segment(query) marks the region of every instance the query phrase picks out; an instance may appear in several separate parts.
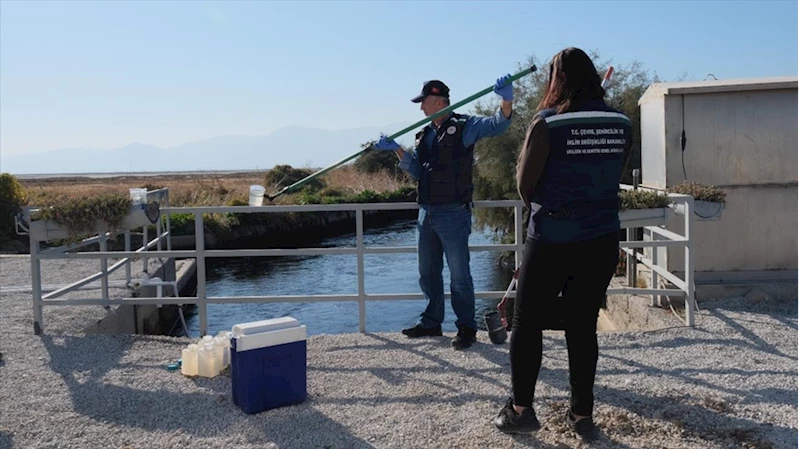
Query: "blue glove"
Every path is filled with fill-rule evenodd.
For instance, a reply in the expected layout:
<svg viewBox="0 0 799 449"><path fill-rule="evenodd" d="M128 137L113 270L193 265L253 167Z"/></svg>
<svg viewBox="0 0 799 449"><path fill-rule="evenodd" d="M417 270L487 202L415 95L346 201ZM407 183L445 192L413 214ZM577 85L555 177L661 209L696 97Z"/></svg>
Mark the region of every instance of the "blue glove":
<svg viewBox="0 0 799 449"><path fill-rule="evenodd" d="M494 87L494 92L502 97L506 101L513 101L513 93L512 82L510 81L511 75L508 74L499 78L498 78L496 83Z"/></svg>
<svg viewBox="0 0 799 449"><path fill-rule="evenodd" d="M400 146L394 140L390 139L386 136L381 134L380 139L373 146L373 148L379 151L394 151L400 149Z"/></svg>

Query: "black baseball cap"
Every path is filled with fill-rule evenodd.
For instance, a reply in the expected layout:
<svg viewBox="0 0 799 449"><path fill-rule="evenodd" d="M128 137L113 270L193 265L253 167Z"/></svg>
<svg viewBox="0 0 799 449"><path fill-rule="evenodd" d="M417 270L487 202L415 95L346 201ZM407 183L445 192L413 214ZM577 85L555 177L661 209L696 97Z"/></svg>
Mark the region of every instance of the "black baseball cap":
<svg viewBox="0 0 799 449"><path fill-rule="evenodd" d="M449 98L449 88L442 82L438 80L430 80L423 83L423 88L421 94L413 98L411 101L415 103L419 103L423 101L426 96L431 95L439 96Z"/></svg>

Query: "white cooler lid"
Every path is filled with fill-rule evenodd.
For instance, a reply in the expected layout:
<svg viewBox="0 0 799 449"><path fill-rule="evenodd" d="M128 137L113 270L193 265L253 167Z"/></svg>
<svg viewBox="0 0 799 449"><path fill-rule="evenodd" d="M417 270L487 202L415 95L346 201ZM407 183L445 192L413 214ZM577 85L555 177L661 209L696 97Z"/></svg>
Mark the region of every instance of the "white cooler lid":
<svg viewBox="0 0 799 449"><path fill-rule="evenodd" d="M234 337L249 335L265 332L280 330L300 326L300 323L295 318L289 317L281 317L283 318L278 318L252 322L237 324L232 327L232 333Z"/></svg>
<svg viewBox="0 0 799 449"><path fill-rule="evenodd" d="M236 340L235 344L236 352L239 352L302 341L306 340L307 333L305 324L299 326L240 336L233 336Z"/></svg>

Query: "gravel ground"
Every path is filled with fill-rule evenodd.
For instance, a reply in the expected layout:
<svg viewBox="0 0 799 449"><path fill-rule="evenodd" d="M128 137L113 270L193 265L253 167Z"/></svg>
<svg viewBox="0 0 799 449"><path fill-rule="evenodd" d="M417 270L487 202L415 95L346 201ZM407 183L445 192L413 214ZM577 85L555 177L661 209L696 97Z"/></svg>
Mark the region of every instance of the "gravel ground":
<svg viewBox="0 0 799 449"><path fill-rule="evenodd" d="M479 334L480 343L466 352L452 351L448 338L409 340L397 334L350 334L314 336L308 340L308 402L255 415L246 415L232 403L227 372L213 379L189 378L165 369L165 364L178 358L188 339L157 336L81 335L76 308L45 308L74 318L58 321L55 316L45 314L45 336L32 335L30 294L0 294L0 350L5 354L0 364L0 448L106 448L407 448L418 447L509 448L513 447L564 448L589 447L570 434L563 420L568 401L568 367L563 333L546 333L544 361L535 405L543 426L535 436L513 437L500 433L489 423L509 395L508 345L492 345L484 332ZM595 417L603 435L590 448L797 448L797 298L784 301L729 298L701 303L695 330L680 327L648 332L601 332ZM5 286L23 273L25 264L10 270L6 259L0 259L0 282ZM93 263L87 274L97 271Z"/></svg>

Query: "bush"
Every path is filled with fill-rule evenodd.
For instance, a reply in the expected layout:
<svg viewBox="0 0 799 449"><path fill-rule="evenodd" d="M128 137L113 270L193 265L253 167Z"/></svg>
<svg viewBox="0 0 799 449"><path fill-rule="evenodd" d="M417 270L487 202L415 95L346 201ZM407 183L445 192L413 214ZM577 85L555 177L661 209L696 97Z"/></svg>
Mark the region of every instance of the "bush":
<svg viewBox="0 0 799 449"><path fill-rule="evenodd" d="M273 189L277 191L309 176L313 173L311 170L294 168L289 165L277 165L266 173L264 180L266 190ZM324 182L318 177L310 179L303 187L303 190L310 192L315 192L325 187Z"/></svg>
<svg viewBox="0 0 799 449"><path fill-rule="evenodd" d="M654 191L644 190L622 190L619 194L621 201L621 205L620 210L639 209L658 208L667 207L671 202L670 198L663 194Z"/></svg>
<svg viewBox="0 0 799 449"><path fill-rule="evenodd" d="M13 175L3 172L0 176L0 244L14 239L16 235L14 217L25 203L26 196L23 187Z"/></svg>
<svg viewBox="0 0 799 449"><path fill-rule="evenodd" d="M715 186L694 182L685 181L672 186L666 190L671 193L682 194L693 196L695 200L724 203L726 202L726 192Z"/></svg>
<svg viewBox="0 0 799 449"><path fill-rule="evenodd" d="M369 150L356 159L354 166L358 172L367 173L377 173L383 171L387 172L394 176L401 177L407 176L398 166L398 160L396 154L392 151L385 151ZM375 142L371 141L361 145L363 149L369 148Z"/></svg>
<svg viewBox="0 0 799 449"><path fill-rule="evenodd" d="M326 189L316 193L303 192L296 197L297 204L330 204L353 203L370 203L393 202L410 202L415 201L415 188L410 186L406 186L393 191L378 193L368 189L352 195L345 195L338 191L333 189Z"/></svg>
<svg viewBox="0 0 799 449"><path fill-rule="evenodd" d="M108 231L114 232L119 229L123 221L130 211L131 201L127 195L116 193L107 193L90 197L80 198L57 198L49 205L42 206L36 218L43 220L51 220L62 226L66 227L69 235L68 242L77 242L84 238L90 237L98 234L97 221L105 222L108 226Z"/></svg>

